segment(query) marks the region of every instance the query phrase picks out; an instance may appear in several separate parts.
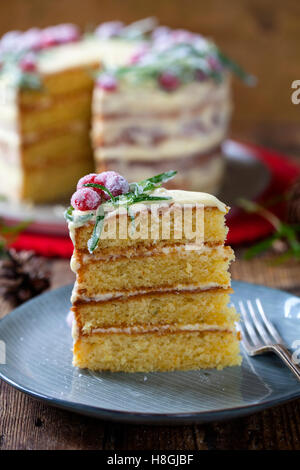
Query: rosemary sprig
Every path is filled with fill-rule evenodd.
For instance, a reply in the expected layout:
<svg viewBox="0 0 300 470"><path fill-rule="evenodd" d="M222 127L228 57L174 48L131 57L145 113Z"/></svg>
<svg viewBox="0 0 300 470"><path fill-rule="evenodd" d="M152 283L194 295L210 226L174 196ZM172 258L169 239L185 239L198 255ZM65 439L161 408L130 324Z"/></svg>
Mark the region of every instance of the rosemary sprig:
<svg viewBox="0 0 300 470"><path fill-rule="evenodd" d="M94 227L91 238L89 239L87 244L89 252L92 254L93 252L97 247L102 231L104 224L104 220L105 216L103 208L104 207L100 205L97 210L96 215L96 219Z"/></svg>
<svg viewBox="0 0 300 470"><path fill-rule="evenodd" d="M30 224L32 222L31 220L25 221L21 221L20 223L13 225L7 225L2 218L1 220L0 218L0 256L2 256L6 254L6 247L11 244L18 238L19 234L25 230Z"/></svg>
<svg viewBox="0 0 300 470"><path fill-rule="evenodd" d="M286 244L287 248L286 252L279 256L273 262L277 264L292 258L299 261L300 259L300 243L298 238L300 231L300 224L290 224L282 221L271 212L257 203L243 199L239 199L238 205L248 212L258 214L267 220L274 228L274 233L269 237L257 243L245 251L244 258L248 260L261 253L273 247L277 241L282 241Z"/></svg>
<svg viewBox="0 0 300 470"><path fill-rule="evenodd" d="M111 202L114 207L121 206L125 206L132 223L132 227L134 227L134 215L129 211L129 207L134 204L145 202L154 202L172 199L170 197L154 196L148 193L156 188L160 187L163 183L168 181L176 175L177 171L172 171L174 170L159 174L147 179L143 180L138 183L131 183L129 193L114 197L110 191L105 186L98 184L88 183L83 186L88 187L92 187L101 189L109 195L111 199L98 207L96 214L95 224L91 238L88 241L88 249L91 254L97 248L101 235L104 224L106 203L107 204ZM87 214L77 215L76 220L77 223L82 224L91 219L95 215L92 211ZM75 222L73 214L74 209L71 205L65 212L64 215L65 219L69 222Z"/></svg>
<svg viewBox="0 0 300 470"><path fill-rule="evenodd" d="M118 79L123 79L129 82L134 83L156 80L163 72L167 70L172 72L180 79L181 83L188 83L195 80L195 72L202 71L207 78L213 79L217 82L221 82L224 77L224 69L229 70L242 80L249 85L253 85L257 82L254 76L248 74L236 63L219 50L215 44L207 42L207 47L199 47L195 44L187 43L181 43L173 45L164 50L149 49L149 52L136 63L128 65L121 66L111 70L107 69L100 73L111 73ZM221 67L212 67L210 62L213 58Z"/></svg>

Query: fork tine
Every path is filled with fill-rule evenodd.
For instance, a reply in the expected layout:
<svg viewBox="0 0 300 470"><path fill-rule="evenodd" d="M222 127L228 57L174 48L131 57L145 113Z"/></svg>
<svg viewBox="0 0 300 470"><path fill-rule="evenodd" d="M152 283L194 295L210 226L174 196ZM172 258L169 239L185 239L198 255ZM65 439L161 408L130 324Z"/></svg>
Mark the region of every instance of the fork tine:
<svg viewBox="0 0 300 470"><path fill-rule="evenodd" d="M257 298L256 300L256 304L259 312L265 325L269 332L273 337L276 341L277 343L282 344L283 344L283 340L274 326L268 319L266 316L261 303L260 299Z"/></svg>
<svg viewBox="0 0 300 470"><path fill-rule="evenodd" d="M252 347L248 341L247 338L247 334L246 336L245 330L242 324L240 323L239 322L236 326L237 330L240 332L241 336L241 342L243 346L248 354L251 352L252 348Z"/></svg>
<svg viewBox="0 0 300 470"><path fill-rule="evenodd" d="M261 342L258 337L250 321L249 320L246 310L242 301L239 301L239 305L242 316L244 322L245 328L248 334L254 345L258 345Z"/></svg>
<svg viewBox="0 0 300 470"><path fill-rule="evenodd" d="M264 343L267 344L272 342L272 338L269 335L263 324L257 316L250 300L247 300L247 305L255 327Z"/></svg>

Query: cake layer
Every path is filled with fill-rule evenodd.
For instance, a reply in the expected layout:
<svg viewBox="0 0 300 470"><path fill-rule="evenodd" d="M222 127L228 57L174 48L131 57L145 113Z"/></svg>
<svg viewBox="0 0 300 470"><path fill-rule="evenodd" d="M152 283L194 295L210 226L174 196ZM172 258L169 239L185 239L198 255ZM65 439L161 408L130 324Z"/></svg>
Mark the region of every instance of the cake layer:
<svg viewBox="0 0 300 470"><path fill-rule="evenodd" d="M157 220L151 217L151 227L149 223L148 237L143 239L134 238L130 236L133 228L130 217L126 214L118 216L116 220L116 237L112 238L100 238L98 246L95 251L95 255L100 252L102 256L118 254L132 248L138 249L142 246L146 248L155 248L157 245L164 246L175 244L192 242L194 238L186 238L190 235L184 231L184 221L180 224L181 233L181 237L178 233L178 226L176 230L176 216L174 219L174 213L172 207L170 209L170 236L164 237L162 226L162 217ZM219 244L223 243L227 235L228 230L225 224L225 214L214 207L205 207L204 212L204 227L203 242L213 244ZM88 253L87 243L91 236L93 230L94 224L90 223L80 226L70 223L69 226L76 251L76 257L84 253ZM184 219L188 225L191 220L192 231L196 234L196 208L192 211L184 214ZM119 237L120 231L120 225L124 226L121 218L126 218L126 222L128 229L128 237L123 239ZM105 234L105 225L103 231Z"/></svg>
<svg viewBox="0 0 300 470"><path fill-rule="evenodd" d="M20 112L20 127L22 135L30 133L47 131L52 126L55 128L69 123L75 121L83 121L87 123L90 122L91 110L90 111L91 93L88 91L81 92L68 95L64 95L64 99L56 100L49 106L42 109L22 110Z"/></svg>
<svg viewBox="0 0 300 470"><path fill-rule="evenodd" d="M65 95L76 94L89 91L91 94L93 87L93 78L92 74L99 66L99 62L97 62L93 65L92 63L88 68L81 67L62 71L55 74L45 75L42 77L43 85L43 89L39 90L23 89L19 90L19 102L20 106L23 111L35 109L40 109L48 106L52 103L62 98L63 99Z"/></svg>
<svg viewBox="0 0 300 470"><path fill-rule="evenodd" d="M236 333L221 331L185 331L169 332L165 330L161 332L133 334L116 333L102 334L98 333L88 336L82 336L75 339L73 364L78 367L94 370L103 370L133 372L142 372L199 369L204 368L214 368L221 369L227 366L240 365L241 361L239 354L239 341Z"/></svg>
<svg viewBox="0 0 300 470"><path fill-rule="evenodd" d="M81 158L90 158L92 167L92 151L89 138L89 129L83 123L75 121L65 126L55 129L50 129L42 134L40 134L31 142L25 143L23 140L22 144L10 143L0 138L0 158L15 164L20 163L24 169L28 169L45 166L45 164L66 164L66 161L72 162Z"/></svg>
<svg viewBox="0 0 300 470"><path fill-rule="evenodd" d="M77 283L73 297L73 301L80 299L96 299L100 296L139 291L150 289L156 291L162 288L166 288L174 290L179 289L221 287L226 288L230 286L230 275L227 271L230 261L234 259L233 250L229 247L220 246L216 248L205 247L202 251L187 251L184 246L169 252L162 251L148 256L138 256L122 257L108 260L102 259L97 260L93 254L88 258L84 264L78 265L77 274Z"/></svg>
<svg viewBox="0 0 300 470"><path fill-rule="evenodd" d="M0 159L0 180L1 194L5 194L13 200L24 200L29 202L44 203L49 201L60 202L68 197L72 191L78 180L82 175L91 171L91 155L89 159L85 158L78 161L74 161L70 167L67 160L65 165L61 161L59 166L56 164L39 168L31 169L25 172L21 171L20 167L12 165L7 165L6 162Z"/></svg>
<svg viewBox="0 0 300 470"><path fill-rule="evenodd" d="M164 140L156 145L141 144L129 144L125 143L114 146L94 146L96 164L104 160L114 159L140 161L144 161L164 159L172 160L176 158L208 153L221 144L225 137L227 129L222 128L217 128L206 134L195 134L191 136L179 137L174 136Z"/></svg>
<svg viewBox="0 0 300 470"><path fill-rule="evenodd" d="M162 292L143 294L97 302L82 302L74 305L72 309L78 325L80 326L82 334L89 333L92 329L99 328L107 328L113 326L152 325L175 324L184 324L203 323L217 325L232 325L237 319L236 312L232 309L226 307L229 301L229 295L230 289L212 289L205 291L188 291Z"/></svg>

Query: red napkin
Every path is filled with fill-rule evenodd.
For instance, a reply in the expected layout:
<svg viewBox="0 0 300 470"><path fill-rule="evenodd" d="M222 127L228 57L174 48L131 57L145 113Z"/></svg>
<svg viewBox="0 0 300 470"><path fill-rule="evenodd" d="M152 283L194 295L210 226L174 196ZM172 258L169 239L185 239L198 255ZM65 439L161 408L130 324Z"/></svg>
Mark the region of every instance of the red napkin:
<svg viewBox="0 0 300 470"><path fill-rule="evenodd" d="M272 151L249 144L244 145L245 149L254 153L256 157L267 165L271 174L271 179L269 187L259 199L259 201L263 201L286 192L291 185L300 174L300 168L285 156ZM228 243L234 245L253 241L266 236L271 232L272 227L266 220L259 216L254 214L247 214L238 210L228 221L229 228ZM27 232L21 234L12 247L18 249L33 250L38 254L49 257L57 256L64 258L68 258L72 255L73 247L71 240L67 237L61 236L49 236ZM279 203L276 207L271 209L279 216L282 216L284 212L284 203Z"/></svg>

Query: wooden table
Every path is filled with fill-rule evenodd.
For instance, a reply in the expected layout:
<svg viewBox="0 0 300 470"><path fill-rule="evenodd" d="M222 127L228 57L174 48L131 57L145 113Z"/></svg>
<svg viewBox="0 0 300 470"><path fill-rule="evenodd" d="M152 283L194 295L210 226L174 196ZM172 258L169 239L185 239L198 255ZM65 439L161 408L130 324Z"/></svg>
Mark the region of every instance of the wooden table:
<svg viewBox="0 0 300 470"><path fill-rule="evenodd" d="M111 423L81 416L53 408L31 398L0 381L0 449L95 449L118 450L184 450L217 449L300 449L300 399L247 417L224 422L215 422L210 424L186 426L142 426ZM232 267L233 279L244 280L284 289L300 296L300 264L291 262L286 265L271 266L265 258L259 258L249 261L242 260L241 252L237 252L237 260ZM52 264L52 289L73 281L67 260L54 260ZM2 302L1 313L8 312L7 306Z"/></svg>

